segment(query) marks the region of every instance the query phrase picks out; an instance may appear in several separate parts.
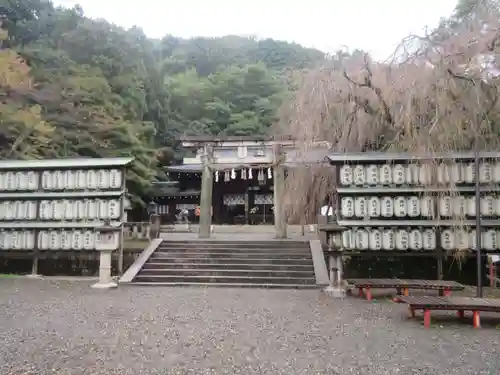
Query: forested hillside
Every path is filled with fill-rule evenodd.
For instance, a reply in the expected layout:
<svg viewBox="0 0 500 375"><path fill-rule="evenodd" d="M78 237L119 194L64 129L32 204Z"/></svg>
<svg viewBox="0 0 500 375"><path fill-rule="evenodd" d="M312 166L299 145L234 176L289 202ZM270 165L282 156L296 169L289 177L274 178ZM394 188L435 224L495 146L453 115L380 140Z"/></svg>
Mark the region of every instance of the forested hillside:
<svg viewBox="0 0 500 375"><path fill-rule="evenodd" d="M264 133L274 120L277 108L290 91L290 71L312 67L324 59L323 53L294 44L270 40L256 40L235 36L186 40L170 36L157 40L148 39L140 29L125 30L102 20L97 21L86 18L81 8L61 9L44 0L0 0L0 12L2 19L0 61L0 87L2 99L0 105L0 158L52 158L78 156L97 157L133 155L136 160L129 177L129 190L135 195L148 190L150 180L160 171L158 163L169 164L177 156L175 139L182 134L211 134L244 135Z"/></svg>

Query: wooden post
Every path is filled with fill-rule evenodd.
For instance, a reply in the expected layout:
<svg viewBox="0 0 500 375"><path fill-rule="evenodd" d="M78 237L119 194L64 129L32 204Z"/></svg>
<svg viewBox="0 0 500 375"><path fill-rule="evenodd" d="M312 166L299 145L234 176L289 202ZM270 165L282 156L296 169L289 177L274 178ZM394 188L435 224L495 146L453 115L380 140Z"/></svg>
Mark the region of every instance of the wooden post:
<svg viewBox="0 0 500 375"><path fill-rule="evenodd" d="M121 203L121 209L120 220L121 220L119 237L120 237L119 243L120 243L119 247L117 271L119 276L122 276L124 272L124 229L125 225L126 217L125 203L127 199L126 178L126 169L124 166L121 170L122 175L121 198L120 197Z"/></svg>
<svg viewBox="0 0 500 375"><path fill-rule="evenodd" d="M213 181L213 172L211 168L211 165L213 161L213 146L209 144L204 145L203 162L202 183L201 188L200 207L199 230L199 238L209 238L211 233L211 223L212 219L211 215L212 207Z"/></svg>
<svg viewBox="0 0 500 375"><path fill-rule="evenodd" d="M283 153L281 147L282 146L278 144L273 145L274 157L274 176L273 180L274 190L273 197L274 195L274 218L276 234L276 238L283 239L287 237L287 231L284 212L284 207L285 179L285 173L283 163Z"/></svg>

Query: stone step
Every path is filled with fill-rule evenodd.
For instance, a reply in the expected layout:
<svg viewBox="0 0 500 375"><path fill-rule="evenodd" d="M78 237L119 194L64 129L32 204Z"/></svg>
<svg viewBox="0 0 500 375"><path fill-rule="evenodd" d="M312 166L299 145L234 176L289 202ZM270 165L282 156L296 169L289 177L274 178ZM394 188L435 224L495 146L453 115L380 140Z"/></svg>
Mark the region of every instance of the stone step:
<svg viewBox="0 0 500 375"><path fill-rule="evenodd" d="M215 251L238 252L258 253L261 252L271 252L294 253L310 253L310 248L272 248L268 247L250 248L245 248L242 244L238 247L159 247L156 252L174 252L197 251Z"/></svg>
<svg viewBox="0 0 500 375"><path fill-rule="evenodd" d="M315 277L282 277L278 276L258 277L230 275L207 276L191 275L139 275L134 278L134 282L186 282L209 283L243 283L251 284L249 283L266 284L306 284L311 285L315 284Z"/></svg>
<svg viewBox="0 0 500 375"><path fill-rule="evenodd" d="M309 245L306 243L278 243L278 244L271 242L256 243L248 241L246 242L225 242L221 243L207 242L190 242L178 243L166 242L164 241L160 246L160 248L217 248L240 249L245 249L247 250L263 248L278 249L295 249L304 250L309 249Z"/></svg>
<svg viewBox="0 0 500 375"><path fill-rule="evenodd" d="M184 252L155 252L152 256L153 259L169 257L182 258L206 258L210 259L223 258L231 258L254 259L262 259L260 258L269 259L312 259L310 253L291 253L293 254L278 252L265 252L261 253L237 252L211 251L212 252L202 251L186 251Z"/></svg>
<svg viewBox="0 0 500 375"><path fill-rule="evenodd" d="M171 287L204 287L239 288L258 288L281 289L317 289L318 286L310 284L295 284L259 283L236 283L238 282L230 283L219 283L187 282L133 282L126 285L144 286Z"/></svg>
<svg viewBox="0 0 500 375"><path fill-rule="evenodd" d="M241 269L213 269L208 268L204 269L142 269L138 275L139 277L154 276L188 276L209 277L228 276L251 277L276 277L299 278L309 278L314 277L314 273L310 271L280 270Z"/></svg>
<svg viewBox="0 0 500 375"><path fill-rule="evenodd" d="M283 263L281 262L273 264L263 263L225 263L203 262L165 262L151 263L148 262L143 266L143 270L164 269L209 269L247 269L270 270L284 270L307 271L313 271L314 269L312 262L307 262L307 264L303 264Z"/></svg>
<svg viewBox="0 0 500 375"><path fill-rule="evenodd" d="M239 264L253 265L268 264L288 264L296 266L297 265L305 265L309 266L313 263L311 258L298 259L276 258L272 259L268 258L256 258L226 257L208 258L210 257L191 257L187 259L182 257L178 257L171 255L162 254L161 256L156 256L149 259L146 264L163 263L173 263L186 264L207 263L232 264L230 265Z"/></svg>

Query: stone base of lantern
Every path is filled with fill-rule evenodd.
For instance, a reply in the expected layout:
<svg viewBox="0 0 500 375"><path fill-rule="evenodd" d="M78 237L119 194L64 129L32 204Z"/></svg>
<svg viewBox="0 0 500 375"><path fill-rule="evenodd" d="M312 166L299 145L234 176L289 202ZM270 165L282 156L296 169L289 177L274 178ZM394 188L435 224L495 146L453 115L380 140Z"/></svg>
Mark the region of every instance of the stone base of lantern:
<svg viewBox="0 0 500 375"><path fill-rule="evenodd" d="M113 280L111 276L111 257L113 250L100 250L100 256L99 277L99 282L93 285L92 284L92 288L99 289L108 289L117 287L117 284Z"/></svg>

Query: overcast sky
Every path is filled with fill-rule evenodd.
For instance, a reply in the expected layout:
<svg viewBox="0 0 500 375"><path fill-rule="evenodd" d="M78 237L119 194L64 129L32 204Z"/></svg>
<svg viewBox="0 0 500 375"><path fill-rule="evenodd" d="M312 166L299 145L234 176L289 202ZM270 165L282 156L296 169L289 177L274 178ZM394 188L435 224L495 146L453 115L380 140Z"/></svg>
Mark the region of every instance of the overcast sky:
<svg viewBox="0 0 500 375"><path fill-rule="evenodd" d="M305 46L318 48L326 52L333 52L344 45L350 49L359 48L372 53L375 58L384 59L390 55L400 40L410 33L422 33L426 27L434 28L441 18L450 15L457 0L297 0L293 1L279 0L176 0L55 0L54 4L69 6L80 4L84 10L86 15L93 18L104 18L111 22L125 27L140 26L149 37L161 37L167 34L183 37L204 36L221 36L230 34L266 37L300 43Z"/></svg>

